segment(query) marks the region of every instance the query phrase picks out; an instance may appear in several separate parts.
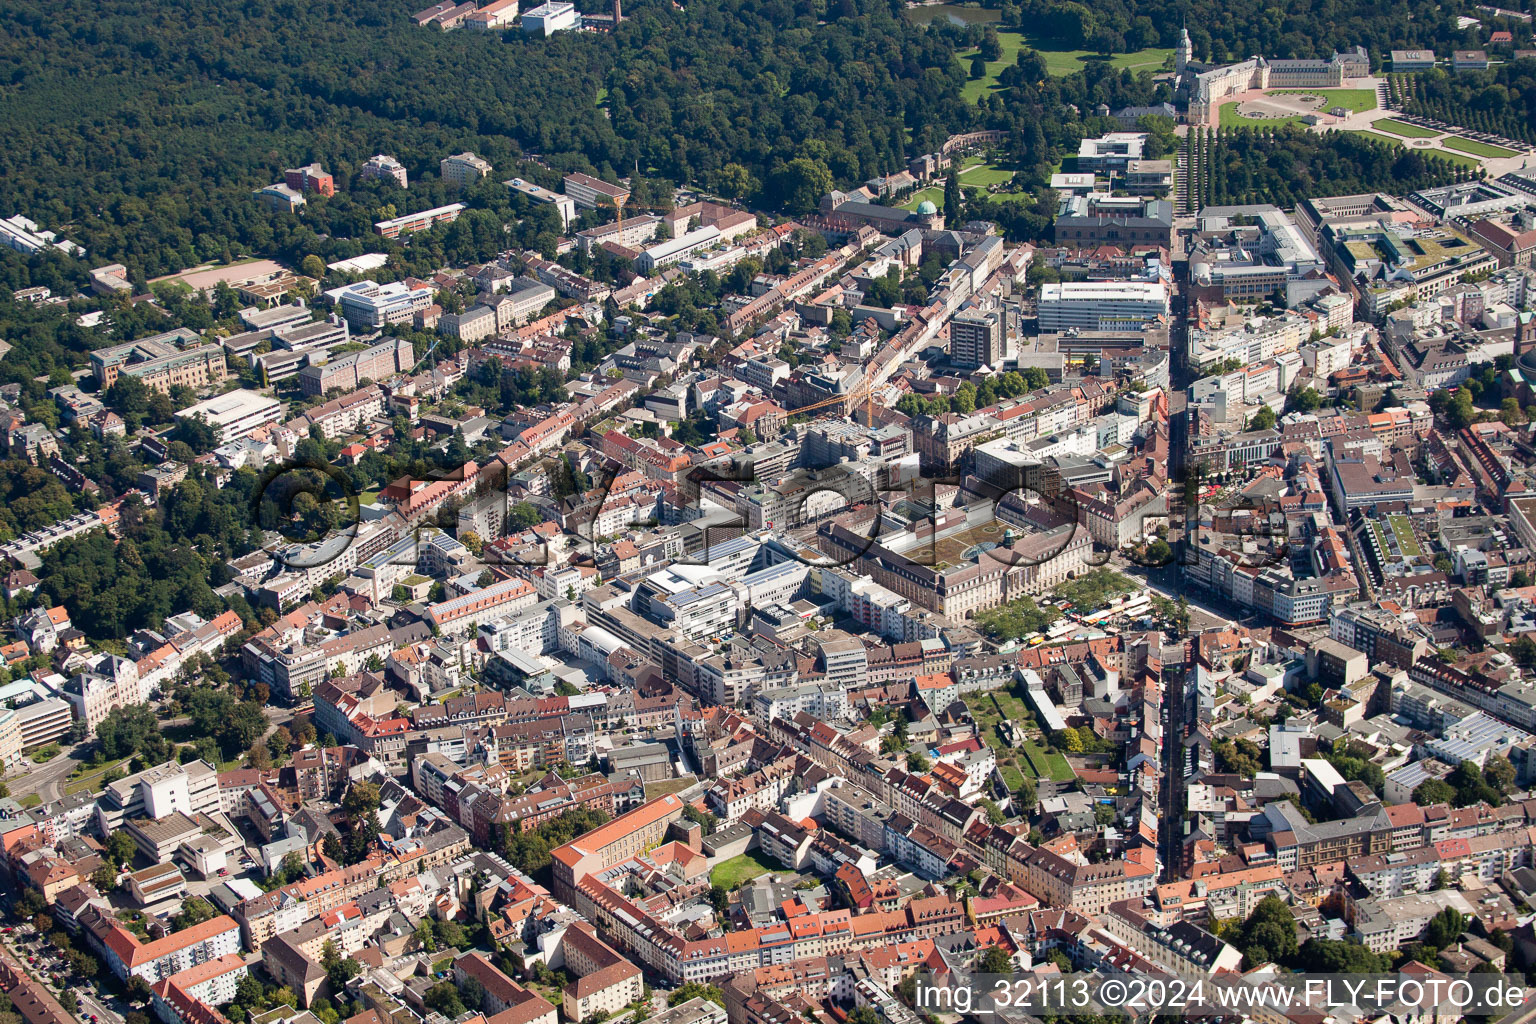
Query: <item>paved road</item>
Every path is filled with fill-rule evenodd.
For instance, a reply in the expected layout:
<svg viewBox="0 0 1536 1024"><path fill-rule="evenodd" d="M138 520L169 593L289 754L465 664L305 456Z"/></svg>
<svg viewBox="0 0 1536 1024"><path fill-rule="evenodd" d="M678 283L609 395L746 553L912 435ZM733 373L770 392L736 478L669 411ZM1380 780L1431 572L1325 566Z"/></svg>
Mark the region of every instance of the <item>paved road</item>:
<svg viewBox="0 0 1536 1024"><path fill-rule="evenodd" d="M9 778L7 783L13 794L18 797L30 792L35 793L46 803L59 799L64 795L63 786L69 774L84 763L86 754L90 748L90 744L82 744L75 749L62 752L50 761L33 768L25 774Z"/></svg>
<svg viewBox="0 0 1536 1024"><path fill-rule="evenodd" d="M1208 595L1197 592L1182 581L1177 564L1151 569L1121 558L1118 554L1112 557L1112 567L1145 584L1150 590L1174 601L1183 596L1191 613L1191 631L1196 632L1207 627L1224 625L1239 620L1234 615L1215 606Z"/></svg>
<svg viewBox="0 0 1536 1024"><path fill-rule="evenodd" d="M53 992L45 976L56 968L60 973L67 974L62 965L53 959L53 946L38 936L34 928L28 924L18 926L11 934L0 937L0 947L23 969ZM102 1024L122 1024L127 1007L119 1001L102 997L87 979L70 978L68 987L61 992L54 993L66 1012L81 1021L88 1022L91 1016L97 1017ZM28 956L36 956L39 961L39 965L29 965L26 961ZM84 1005L77 1010L76 1000Z"/></svg>
<svg viewBox="0 0 1536 1024"><path fill-rule="evenodd" d="M70 774L86 762L92 749L90 741L64 751L56 757L23 773L10 777L7 781L14 795L19 797L34 792L46 803L62 798ZM268 704L262 710L269 723L263 736L271 734L278 726L290 724L294 716L292 709ZM192 721L188 715L161 720L161 729L172 729L188 725Z"/></svg>

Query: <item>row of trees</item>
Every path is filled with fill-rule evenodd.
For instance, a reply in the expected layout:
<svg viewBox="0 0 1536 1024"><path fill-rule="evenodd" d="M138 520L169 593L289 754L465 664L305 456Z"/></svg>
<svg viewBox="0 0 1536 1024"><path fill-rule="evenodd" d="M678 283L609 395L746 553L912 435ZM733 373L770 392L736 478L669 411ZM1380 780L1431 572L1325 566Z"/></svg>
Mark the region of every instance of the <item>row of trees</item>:
<svg viewBox="0 0 1536 1024"><path fill-rule="evenodd" d="M1471 177L1473 172L1446 159L1349 132L1310 133L1300 126L1286 125L1276 128L1192 128L1189 146L1198 192L1194 198L1212 204L1268 201L1285 208L1312 196L1389 190L1403 192Z"/></svg>
<svg viewBox="0 0 1536 1024"><path fill-rule="evenodd" d="M1536 141L1536 61L1528 57L1496 64L1486 71L1449 73L1441 67L1426 73L1390 76L1388 85L1394 99L1409 113L1437 118L1470 128L1495 133L1526 142Z"/></svg>

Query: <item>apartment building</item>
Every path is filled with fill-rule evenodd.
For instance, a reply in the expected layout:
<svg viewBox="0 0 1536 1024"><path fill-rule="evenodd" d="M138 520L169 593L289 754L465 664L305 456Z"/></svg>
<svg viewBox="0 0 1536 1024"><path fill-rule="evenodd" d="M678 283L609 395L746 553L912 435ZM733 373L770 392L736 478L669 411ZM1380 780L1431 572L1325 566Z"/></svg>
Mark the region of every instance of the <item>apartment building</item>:
<svg viewBox="0 0 1536 1024"><path fill-rule="evenodd" d="M146 943L105 914L93 914L90 921L91 932L110 970L123 983L136 976L151 985L208 962L240 952L240 928L230 916L222 915Z"/></svg>
<svg viewBox="0 0 1536 1024"><path fill-rule="evenodd" d="M579 920L568 927L561 942L566 970L577 977L563 989L562 1009L568 1021L584 1021L597 1014L610 1015L617 1013L640 998L644 987L642 972L621 954L599 938L595 928Z"/></svg>
<svg viewBox="0 0 1536 1024"><path fill-rule="evenodd" d="M405 166L390 155L378 154L366 161L359 170L359 178L363 180L385 180L392 181L402 189L408 186L408 175Z"/></svg>
<svg viewBox="0 0 1536 1024"><path fill-rule="evenodd" d="M1000 311L983 312L963 312L950 319L950 363L959 369L977 369L983 366L998 368L1003 360L1006 348L1004 314Z"/></svg>
<svg viewBox="0 0 1536 1024"><path fill-rule="evenodd" d="M576 883L592 872L604 870L657 844L664 836L671 823L682 817L684 804L677 796L669 794L646 803L575 839L552 852L555 895L568 903L574 900Z"/></svg>
<svg viewBox="0 0 1536 1024"><path fill-rule="evenodd" d="M357 432L361 427L384 412L384 397L380 388L374 384L310 409L284 426L300 436L309 436L312 428L318 427L325 438L332 439Z"/></svg>
<svg viewBox="0 0 1536 1024"><path fill-rule="evenodd" d="M469 151L444 158L440 162L440 176L446 184L454 186L465 186L488 176L492 170L492 164Z"/></svg>

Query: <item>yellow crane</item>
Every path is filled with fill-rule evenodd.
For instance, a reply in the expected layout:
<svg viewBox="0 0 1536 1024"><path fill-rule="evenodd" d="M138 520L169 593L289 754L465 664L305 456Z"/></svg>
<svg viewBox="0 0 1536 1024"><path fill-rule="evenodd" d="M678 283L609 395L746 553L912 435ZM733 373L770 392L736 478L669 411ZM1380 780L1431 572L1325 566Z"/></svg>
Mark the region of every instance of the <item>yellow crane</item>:
<svg viewBox="0 0 1536 1024"><path fill-rule="evenodd" d="M866 425L873 427L873 396L874 384L871 376L866 375L852 392L805 405L786 411L786 418L797 415L848 403L850 410L862 399L866 404Z"/></svg>

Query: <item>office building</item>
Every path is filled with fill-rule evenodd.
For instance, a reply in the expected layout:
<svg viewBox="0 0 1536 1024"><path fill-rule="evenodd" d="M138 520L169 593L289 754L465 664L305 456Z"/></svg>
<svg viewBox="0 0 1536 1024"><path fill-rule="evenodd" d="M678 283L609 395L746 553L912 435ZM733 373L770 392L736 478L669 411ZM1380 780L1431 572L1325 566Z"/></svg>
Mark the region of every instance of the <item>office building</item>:
<svg viewBox="0 0 1536 1024"><path fill-rule="evenodd" d="M344 354L322 365L309 365L299 371L301 391L308 396L323 395L335 389L350 392L362 387L365 382L383 380L395 374L409 371L415 363L414 349L409 341L387 338L364 350Z"/></svg>
<svg viewBox="0 0 1536 1024"><path fill-rule="evenodd" d="M254 190L252 194L264 205L274 212L295 212L307 203L303 193L283 183L276 183L260 189Z"/></svg>
<svg viewBox="0 0 1536 1024"><path fill-rule="evenodd" d="M577 207L588 209L611 206L621 207L629 198L629 190L623 186L615 185L583 173L577 172L565 176L563 183L564 193L573 200Z"/></svg>
<svg viewBox="0 0 1536 1024"><path fill-rule="evenodd" d="M1038 307L1039 329L1042 333L1071 329L1107 331L1134 329L1169 315L1169 299L1166 285L1162 282L1069 282L1042 285Z"/></svg>
<svg viewBox="0 0 1536 1024"><path fill-rule="evenodd" d="M567 2L547 2L523 14L521 21L524 32L528 34L548 36L557 31L573 30L578 27L580 17L575 10L574 4Z"/></svg>
<svg viewBox="0 0 1536 1024"><path fill-rule="evenodd" d="M176 419L183 422L201 418L216 430L220 445L246 436L259 427L280 421L283 411L283 403L254 391L237 389L196 404L176 413Z"/></svg>
<svg viewBox="0 0 1536 1024"><path fill-rule="evenodd" d="M383 237L391 238L428 229L438 224L453 222L467 207L461 203L452 204L378 222L374 224L375 231Z"/></svg>
<svg viewBox="0 0 1536 1024"><path fill-rule="evenodd" d="M1055 239L1058 243L1095 244L1113 244L1125 247L1138 243L1172 247L1173 207L1169 201L1133 196L1123 197L1100 193L1085 195L1067 195L1061 199L1055 224Z"/></svg>
<svg viewBox="0 0 1536 1024"><path fill-rule="evenodd" d="M429 286L412 287L400 282L381 284L362 280L325 293L338 305L342 314L352 327L367 330L374 330L388 323L407 322L419 311L433 304L433 291Z"/></svg>
<svg viewBox="0 0 1536 1024"><path fill-rule="evenodd" d="M111 388L121 373L137 377L147 386L168 394L173 386L180 385L195 389L222 382L227 376L223 348L212 345L204 346L195 331L180 329L95 351L90 356L93 375L101 389Z"/></svg>
<svg viewBox="0 0 1536 1024"><path fill-rule="evenodd" d="M644 250L635 261L636 268L642 273L649 275L690 255L711 247L720 241L720 231L712 226L706 226L659 243Z"/></svg>
<svg viewBox="0 0 1536 1024"><path fill-rule="evenodd" d="M1141 132L1112 132L1097 138L1083 139L1080 144L1076 170L1082 172L1113 171L1124 171L1129 162L1142 160L1147 136Z"/></svg>
<svg viewBox="0 0 1536 1024"><path fill-rule="evenodd" d="M562 230L568 229L577 216L574 200L569 196L556 193L535 184L519 178L515 178L504 182L507 187L522 194L535 201L553 205L560 217Z"/></svg>

